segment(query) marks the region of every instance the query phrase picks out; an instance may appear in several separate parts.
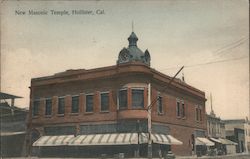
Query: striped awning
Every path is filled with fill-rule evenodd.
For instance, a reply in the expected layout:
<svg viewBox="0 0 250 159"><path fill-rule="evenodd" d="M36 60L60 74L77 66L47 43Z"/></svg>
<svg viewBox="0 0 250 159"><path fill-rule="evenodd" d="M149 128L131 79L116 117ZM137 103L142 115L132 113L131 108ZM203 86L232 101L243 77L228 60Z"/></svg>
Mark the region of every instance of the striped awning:
<svg viewBox="0 0 250 159"><path fill-rule="evenodd" d="M69 142L68 145L76 145L74 146L81 145L123 145L138 144L138 134L136 133L113 133L111 134L93 134L83 135L79 135Z"/></svg>
<svg viewBox="0 0 250 159"><path fill-rule="evenodd" d="M221 144L221 141L219 139L213 138L211 138L209 139L213 141Z"/></svg>
<svg viewBox="0 0 250 159"><path fill-rule="evenodd" d="M220 140L222 144L227 145L238 145L238 144L232 141L227 139L219 138L219 140Z"/></svg>
<svg viewBox="0 0 250 159"><path fill-rule="evenodd" d="M156 133L152 133L151 136L152 142L155 143L169 145L182 145L183 143L177 139L170 135L160 134ZM138 142L143 143L148 143L149 134L147 133L141 133L140 136L139 140L141 140Z"/></svg>
<svg viewBox="0 0 250 159"><path fill-rule="evenodd" d="M206 138L202 137L199 137L195 138L195 145L200 145L213 146L215 145L214 142L211 141Z"/></svg>
<svg viewBox="0 0 250 159"><path fill-rule="evenodd" d="M74 138L74 135L61 135L59 136L43 136L38 139L38 140L33 143L33 146L59 146L68 145L68 142Z"/></svg>

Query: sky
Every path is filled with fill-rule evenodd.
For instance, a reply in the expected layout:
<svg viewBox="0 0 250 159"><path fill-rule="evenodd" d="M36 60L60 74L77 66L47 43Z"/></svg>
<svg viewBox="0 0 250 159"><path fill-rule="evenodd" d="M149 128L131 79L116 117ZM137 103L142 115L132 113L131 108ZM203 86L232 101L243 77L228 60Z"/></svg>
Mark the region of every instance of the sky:
<svg viewBox="0 0 250 159"><path fill-rule="evenodd" d="M112 0L102 1L31 1L2 1L1 6L1 91L24 97L16 100L16 106L23 108L29 106L29 89L31 78L46 76L70 69L88 69L106 66L115 65L118 58L118 54L122 48L128 46L127 39L132 30L132 20L134 24L134 31L139 38L138 47L144 51L148 49L151 56L151 67L172 77L184 65L184 69L177 77L185 76L185 82L205 92L207 97L206 108L208 114L211 109L210 94L212 94L213 111L223 119L233 119L244 118L249 115L249 2L245 0L207 0L145 1L121 1L117 2ZM72 15L72 10L92 11L93 14ZM29 15L29 11L41 11L48 13L45 15ZM68 11L69 15L52 14L52 11ZM97 10L104 11L104 14L96 14ZM24 16L16 13L17 12L25 12Z"/></svg>

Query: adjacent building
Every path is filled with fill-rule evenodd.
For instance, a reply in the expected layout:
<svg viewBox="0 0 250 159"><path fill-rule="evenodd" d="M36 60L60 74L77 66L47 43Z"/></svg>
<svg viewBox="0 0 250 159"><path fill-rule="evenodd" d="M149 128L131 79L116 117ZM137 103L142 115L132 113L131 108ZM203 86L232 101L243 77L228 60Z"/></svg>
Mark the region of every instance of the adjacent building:
<svg viewBox="0 0 250 159"><path fill-rule="evenodd" d="M211 141L215 143L215 145L214 146L210 148L210 151L211 155L219 155L232 154L236 153L236 145L238 144L230 140L226 139L225 126L225 122L220 119L220 117L217 117L212 108L210 114L207 114L207 128L208 136Z"/></svg>
<svg viewBox="0 0 250 159"><path fill-rule="evenodd" d="M124 154L125 157L142 156L146 156L151 153L150 145L152 145L152 152L153 156L163 156L170 151L177 155L191 155L196 152L205 153L204 145L212 143L207 138L207 117L205 114L205 93L199 89L195 88L180 80L176 79L170 84L172 78L150 67L151 58L148 49L144 52L137 47L138 38L133 31L128 39L129 43L128 47L122 49L119 53L116 65L105 67L86 70L86 69L69 70L45 77L35 78L31 79L30 94L30 109L28 125L30 137L29 143L30 153L43 156L83 156L87 157L108 156L112 156L118 154Z"/></svg>
<svg viewBox="0 0 250 159"><path fill-rule="evenodd" d="M231 120L224 120L225 123L226 137L227 138L237 143L236 148L236 152L239 153L245 152L248 153L250 149L250 137L249 133L250 129L250 125L248 119L233 119Z"/></svg>
<svg viewBox="0 0 250 159"><path fill-rule="evenodd" d="M19 108L14 105L14 102L16 98L20 98L21 97L1 92L0 93L0 145L0 156L3 157L17 157L26 156L26 121L28 114L28 110Z"/></svg>

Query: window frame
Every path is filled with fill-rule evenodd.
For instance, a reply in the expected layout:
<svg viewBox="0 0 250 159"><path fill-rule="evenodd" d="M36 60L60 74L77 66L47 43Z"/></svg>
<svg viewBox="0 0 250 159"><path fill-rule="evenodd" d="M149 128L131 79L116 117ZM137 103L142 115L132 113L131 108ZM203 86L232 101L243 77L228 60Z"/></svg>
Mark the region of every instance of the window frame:
<svg viewBox="0 0 250 159"><path fill-rule="evenodd" d="M131 108L134 109L144 109L145 105L144 99L145 101L144 97L145 89L140 87L133 87L135 88L131 88ZM133 102L134 102L133 97L133 91L142 91L142 105L135 106Z"/></svg>
<svg viewBox="0 0 250 159"><path fill-rule="evenodd" d="M93 113L94 111L94 93L89 93L85 95L85 100L86 98L85 103L85 113ZM91 110L88 109L88 96L92 96L92 105Z"/></svg>
<svg viewBox="0 0 250 159"><path fill-rule="evenodd" d="M199 106L199 120L201 123L203 119L202 114L202 108L203 107Z"/></svg>
<svg viewBox="0 0 250 159"><path fill-rule="evenodd" d="M198 105L196 105L195 108L195 120L198 122L202 122L203 120L202 110L202 106Z"/></svg>
<svg viewBox="0 0 250 159"><path fill-rule="evenodd" d="M33 100L32 105L32 117L36 117L39 116L39 109L41 102L39 99L35 99L37 100ZM35 104L36 103L38 104Z"/></svg>
<svg viewBox="0 0 250 159"><path fill-rule="evenodd" d="M186 105L184 99L176 98L176 116L177 118L186 119L186 113L187 109L186 111ZM179 106L178 104L179 102Z"/></svg>
<svg viewBox="0 0 250 159"><path fill-rule="evenodd" d="M177 118L181 118L181 103L180 99L177 98L176 103L176 116Z"/></svg>
<svg viewBox="0 0 250 159"><path fill-rule="evenodd" d="M64 115L65 113L65 98L66 100L65 96L61 96L63 97L58 97L58 103L57 114L60 115ZM61 111L60 106L60 100L63 99L63 113L60 113L60 109Z"/></svg>
<svg viewBox="0 0 250 159"><path fill-rule="evenodd" d="M156 101L157 108L157 112L160 116L160 114L164 114L163 105L163 101L162 103L163 99L162 101L163 98L160 92L158 92L157 97L157 103ZM160 109L160 105L161 107L161 112Z"/></svg>
<svg viewBox="0 0 250 159"><path fill-rule="evenodd" d="M121 110L128 109L128 88L124 88L119 90L118 89L118 94L117 98L118 100L117 99L118 106L118 110ZM126 91L126 101L125 99L126 103L125 106L121 107L121 103L120 92L122 91Z"/></svg>
<svg viewBox="0 0 250 159"><path fill-rule="evenodd" d="M106 92L100 92L100 112L109 112L110 102L109 95L110 97L110 92L108 91L104 91ZM102 104L103 99L102 101L102 96L103 94L107 94L107 109L103 110L102 107L103 109L103 104L102 106L103 102Z"/></svg>
<svg viewBox="0 0 250 159"><path fill-rule="evenodd" d="M52 114L52 103L53 105L52 101L53 103L52 98L46 98L45 101L45 116L51 116ZM50 105L46 105L48 104L48 101L50 101Z"/></svg>
<svg viewBox="0 0 250 159"><path fill-rule="evenodd" d="M181 100L181 117L184 118L186 117L186 105L184 101L185 100Z"/></svg>
<svg viewBox="0 0 250 159"><path fill-rule="evenodd" d="M71 112L72 114L76 114L79 113L80 100L80 96L78 95L74 95L72 96L71 97ZM78 101L77 106L77 110L75 113L73 107L74 107L73 102L73 98L78 98L77 102Z"/></svg>
<svg viewBox="0 0 250 159"><path fill-rule="evenodd" d="M198 123L199 119L199 109L197 104L195 107L195 121L197 121Z"/></svg>

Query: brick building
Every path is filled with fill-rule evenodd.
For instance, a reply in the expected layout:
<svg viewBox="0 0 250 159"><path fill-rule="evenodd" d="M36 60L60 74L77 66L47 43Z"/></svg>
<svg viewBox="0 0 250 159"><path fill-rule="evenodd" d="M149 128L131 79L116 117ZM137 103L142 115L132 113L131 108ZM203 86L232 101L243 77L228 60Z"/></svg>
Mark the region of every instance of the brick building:
<svg viewBox="0 0 250 159"><path fill-rule="evenodd" d="M152 127L153 156L164 155L171 149L174 154L179 155L191 155L193 151L200 151L201 147L210 142L205 138L207 129L206 127L205 102L205 93L195 88L180 80L176 79L169 85L170 77L150 67L150 54L148 50L142 52L137 46L137 37L133 31L129 38L129 46L121 50L118 56L117 64L113 66L84 70L86 69L70 70L45 77L31 79L30 96L30 108L29 121L28 125L30 134L30 145L33 145L30 151L39 155L55 156L86 156L91 157L105 155L112 155L120 153L124 153L125 157L136 156L147 156L148 130L148 115L147 106L158 97L157 101L152 107L151 115ZM197 146L192 146L196 143Z"/></svg>

